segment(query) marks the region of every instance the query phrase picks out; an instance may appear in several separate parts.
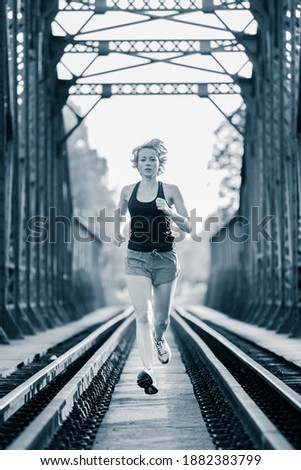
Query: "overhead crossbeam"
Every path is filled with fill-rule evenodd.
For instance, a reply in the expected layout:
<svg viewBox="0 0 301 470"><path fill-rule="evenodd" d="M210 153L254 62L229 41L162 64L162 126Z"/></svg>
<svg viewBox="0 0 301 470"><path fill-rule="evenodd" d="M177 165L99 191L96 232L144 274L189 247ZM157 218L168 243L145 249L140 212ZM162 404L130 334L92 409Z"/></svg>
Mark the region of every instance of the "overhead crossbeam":
<svg viewBox="0 0 301 470"><path fill-rule="evenodd" d="M243 135L244 127L244 119L236 118L239 114L241 118L241 107L236 110L231 116L227 116L223 111L211 97L215 95L238 95L242 93L241 87L234 83L219 82L221 83L132 83L102 84L97 83L75 84L71 85L68 92L69 96L93 96L98 97L90 110L82 117L78 115L71 105L70 109L74 114L77 120L76 124L65 136L62 141L65 141L79 126L83 120L100 101L105 98L109 98L113 96L128 96L175 95L193 95L205 98L209 98L211 101L240 134ZM65 90L67 90L67 83L63 81Z"/></svg>
<svg viewBox="0 0 301 470"><path fill-rule="evenodd" d="M93 11L96 13L101 14L110 11L122 11L140 13L144 11L179 11L183 13L194 11L202 11L206 13L212 13L218 10L232 9L248 10L251 2L242 0L219 0L219 2L214 2L214 0L131 0L66 0L65 5L61 6L61 10L68 11Z"/></svg>
<svg viewBox="0 0 301 470"><path fill-rule="evenodd" d="M213 54L213 52L244 52L245 48L234 40L207 40L203 41L197 40L116 40L112 41L87 41L81 41L70 44L66 41L67 45L64 50L67 54L75 54L80 53L91 54L93 58L89 65L77 77L85 79L103 75L114 72L142 67L159 62L183 68L214 73L216 74L229 76L230 75ZM141 58L144 62L101 71L89 74L89 68L95 61L97 57L109 55L111 53L120 53L129 56L133 56L137 58ZM211 55L218 68L214 67L202 67L187 63L180 63L176 61L183 57L187 57L196 54L207 55ZM61 64L72 74L62 59ZM166 54L172 54L172 57L166 57ZM153 54L159 54L155 58ZM147 64L144 59L147 59Z"/></svg>
<svg viewBox="0 0 301 470"><path fill-rule="evenodd" d="M92 40L88 41L79 40L72 43L68 40L66 40L67 45L63 51L67 53L96 53L100 55L107 55L113 52L133 55L149 53L180 53L183 55L194 53L200 53L204 55L208 55L215 52L245 52L244 46L235 39L217 39L213 40L183 39L174 39L170 40L162 39L148 39L134 40L130 39L128 40L121 40L99 41Z"/></svg>
<svg viewBox="0 0 301 470"><path fill-rule="evenodd" d="M69 90L69 95L74 96L91 96L100 95L104 98L108 98L115 95L190 95L196 95L200 97L207 97L211 95L241 94L241 87L234 83L221 82L219 83L127 83L105 84L94 83L78 84L72 85Z"/></svg>

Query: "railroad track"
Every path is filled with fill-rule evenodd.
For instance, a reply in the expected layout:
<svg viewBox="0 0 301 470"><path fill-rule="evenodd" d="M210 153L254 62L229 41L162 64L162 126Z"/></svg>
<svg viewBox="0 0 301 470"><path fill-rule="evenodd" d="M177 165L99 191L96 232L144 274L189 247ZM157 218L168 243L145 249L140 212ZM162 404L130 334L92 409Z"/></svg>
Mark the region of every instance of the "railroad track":
<svg viewBox="0 0 301 470"><path fill-rule="evenodd" d="M113 385L116 381L116 376L112 383L112 377L121 367L117 365L114 372L111 367L121 358L126 358L129 347L134 336L133 331L134 324L133 309L129 308L98 328L84 339L77 343L63 354L12 390L0 399L0 448L5 449L40 449L45 447L57 429L65 420L71 410L87 387L91 384L95 376L99 375L102 379L99 394L106 392L106 399L108 395L107 388L113 389Z"/></svg>
<svg viewBox="0 0 301 470"><path fill-rule="evenodd" d="M200 385L199 372L206 365L206 370L210 372L212 380L216 382L226 398L235 414L240 420L257 449L301 449L301 395L248 355L216 330L182 308L178 307L173 318L173 324L183 356L183 360L187 363L188 371L194 384L197 398L199 394L198 389ZM223 424L213 417L212 434L217 437L217 447L223 444L223 439L219 436L219 432L229 440L229 446L235 444L235 435L232 440L228 437L236 430L229 427L227 421ZM258 360L258 349L254 344L253 351L257 353L256 357ZM301 377L301 370L296 378L297 385ZM218 426L214 428L214 420Z"/></svg>
<svg viewBox="0 0 301 470"><path fill-rule="evenodd" d="M97 431L108 408L115 385L119 378L135 337L135 326L133 310L129 308L98 328L0 399L0 440L2 449L91 449ZM195 395L208 430L217 449L301 449L301 399L300 395L216 330L179 306L173 312L171 325L187 371L193 384Z"/></svg>

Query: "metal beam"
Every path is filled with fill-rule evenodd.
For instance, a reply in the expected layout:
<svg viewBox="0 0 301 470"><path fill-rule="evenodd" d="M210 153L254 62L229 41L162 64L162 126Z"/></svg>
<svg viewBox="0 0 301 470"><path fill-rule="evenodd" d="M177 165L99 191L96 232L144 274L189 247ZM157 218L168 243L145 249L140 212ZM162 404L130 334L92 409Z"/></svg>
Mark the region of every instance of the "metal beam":
<svg viewBox="0 0 301 470"><path fill-rule="evenodd" d="M235 39L212 39L208 40L190 39L138 39L99 41L70 40L67 38L55 38L59 39L58 44L61 50L63 49L65 53L96 53L102 56L105 56L111 53L120 53L134 55L138 54L157 53L180 53L183 55L194 53L200 53L203 55L209 55L215 52L244 52L246 48ZM56 45L53 49L57 50ZM253 39L254 36L249 37Z"/></svg>
<svg viewBox="0 0 301 470"><path fill-rule="evenodd" d="M138 96L147 95L196 95L202 97L207 97L214 94L224 95L231 94L240 94L241 90L239 86L234 83L229 82L209 83L159 83L117 83L111 84L89 83L72 85L69 90L70 96L80 95L85 96L95 96L99 95L104 97L108 97L116 95L134 95Z"/></svg>
<svg viewBox="0 0 301 470"><path fill-rule="evenodd" d="M220 0L218 4L212 0L189 0L189 2L182 0L174 0L167 2L164 0L130 0L124 1L118 0L114 0L113 5L107 5L106 0L66 0L65 5L61 9L65 11L93 11L99 14L103 14L108 11L122 11L134 13L139 13L142 11L150 12L161 11L180 11L181 13L185 13L193 11L203 11L207 13L213 13L217 10L224 10L236 8L242 10L249 9L250 2L242 0Z"/></svg>

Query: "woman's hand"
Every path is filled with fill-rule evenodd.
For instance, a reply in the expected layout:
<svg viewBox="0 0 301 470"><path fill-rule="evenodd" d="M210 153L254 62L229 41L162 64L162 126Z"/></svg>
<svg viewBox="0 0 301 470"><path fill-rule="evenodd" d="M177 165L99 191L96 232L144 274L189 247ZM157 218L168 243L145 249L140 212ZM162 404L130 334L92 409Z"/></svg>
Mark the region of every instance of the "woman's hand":
<svg viewBox="0 0 301 470"><path fill-rule="evenodd" d="M156 202L155 200L158 209L163 211L165 215L170 216L174 215L173 214L173 212L169 205L167 203L165 199L161 198L156 198Z"/></svg>
<svg viewBox="0 0 301 470"><path fill-rule="evenodd" d="M156 198L156 204L158 209L163 211L164 214L172 219L179 228L187 233L191 233L192 229L188 213L181 194L178 187L175 185L170 185L172 190L172 199L175 206L176 210L170 208L165 199L161 198Z"/></svg>
<svg viewBox="0 0 301 470"><path fill-rule="evenodd" d="M114 241L115 245L119 247L120 247L122 243L126 241L126 239L123 235L119 234L115 236Z"/></svg>

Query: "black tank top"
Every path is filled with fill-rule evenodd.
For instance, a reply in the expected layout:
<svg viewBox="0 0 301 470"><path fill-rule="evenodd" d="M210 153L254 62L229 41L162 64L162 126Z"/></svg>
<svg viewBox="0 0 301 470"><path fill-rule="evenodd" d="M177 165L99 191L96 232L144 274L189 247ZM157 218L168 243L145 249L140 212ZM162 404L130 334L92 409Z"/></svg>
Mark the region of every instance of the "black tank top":
<svg viewBox="0 0 301 470"><path fill-rule="evenodd" d="M136 251L149 252L155 249L159 252L168 251L172 251L174 244L174 238L172 235L170 227L170 220L162 211L157 208L155 200L158 197L165 199L162 182L158 181L158 192L156 197L153 201L147 202L141 202L137 200L137 192L140 182L135 185L128 203L128 206L131 217L130 232L130 236L128 244L128 248Z"/></svg>

